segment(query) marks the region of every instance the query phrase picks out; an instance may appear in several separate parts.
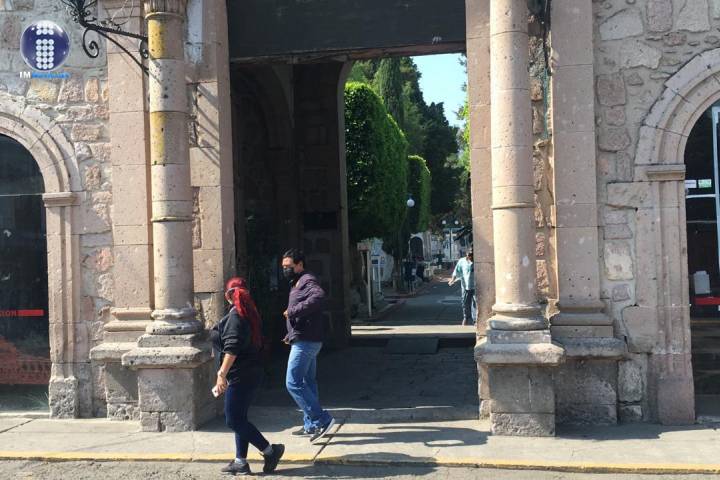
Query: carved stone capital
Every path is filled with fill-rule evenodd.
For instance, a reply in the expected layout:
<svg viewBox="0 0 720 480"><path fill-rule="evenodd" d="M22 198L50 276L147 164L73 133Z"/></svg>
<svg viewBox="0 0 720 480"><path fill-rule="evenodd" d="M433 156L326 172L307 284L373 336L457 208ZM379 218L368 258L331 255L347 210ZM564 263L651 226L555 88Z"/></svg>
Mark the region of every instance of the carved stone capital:
<svg viewBox="0 0 720 480"><path fill-rule="evenodd" d="M182 16L184 17L186 13L187 0L145 0L144 6L146 15L161 14L172 14Z"/></svg>
<svg viewBox="0 0 720 480"><path fill-rule="evenodd" d="M59 207L72 206L77 204L78 202L77 194L73 192L55 192L53 193L46 193L42 195L43 200L46 207L50 208L55 207Z"/></svg>

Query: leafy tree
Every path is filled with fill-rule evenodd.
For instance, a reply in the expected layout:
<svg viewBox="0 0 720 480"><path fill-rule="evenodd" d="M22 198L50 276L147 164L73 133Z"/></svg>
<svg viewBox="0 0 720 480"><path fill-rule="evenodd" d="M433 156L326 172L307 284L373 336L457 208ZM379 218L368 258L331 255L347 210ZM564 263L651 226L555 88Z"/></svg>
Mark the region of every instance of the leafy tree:
<svg viewBox="0 0 720 480"><path fill-rule="evenodd" d="M458 150L457 137L457 129L450 125L445 115L443 103L432 103L426 108L424 128L425 137L422 155L425 159L433 179L431 198L432 215L442 215L452 211L460 183L461 169L457 164L456 155Z"/></svg>
<svg viewBox="0 0 720 480"><path fill-rule="evenodd" d="M374 78L376 90L382 99L388 111L400 126L404 130L404 124L403 81L401 73L401 60L398 58L389 58L381 60L377 71Z"/></svg>
<svg viewBox="0 0 720 480"><path fill-rule="evenodd" d="M409 230L414 233L424 231L428 228L430 220L431 210L430 206L431 188L431 174L424 159L420 156L412 155L408 157L408 190L415 202L415 206L409 210L408 215Z"/></svg>
<svg viewBox="0 0 720 480"><path fill-rule="evenodd" d="M469 178L469 169L463 166L466 157L457 158L459 146L458 130L450 125L446 117L443 104L426 104L420 86L421 74L412 58L408 57L393 59L359 61L354 64L350 78L371 84L378 93L404 132L408 145L408 154L421 156L425 159L432 177L431 208L431 215L436 218L454 211L460 201L458 197L462 197ZM398 97L397 80L400 76L402 92ZM397 98L401 98L402 108L395 108Z"/></svg>
<svg viewBox="0 0 720 480"><path fill-rule="evenodd" d="M350 236L353 243L369 237L393 238L405 219L406 211L408 166L407 157L407 141L394 119L388 114L381 99L368 85L360 83L347 83L345 90L346 150L347 159Z"/></svg>

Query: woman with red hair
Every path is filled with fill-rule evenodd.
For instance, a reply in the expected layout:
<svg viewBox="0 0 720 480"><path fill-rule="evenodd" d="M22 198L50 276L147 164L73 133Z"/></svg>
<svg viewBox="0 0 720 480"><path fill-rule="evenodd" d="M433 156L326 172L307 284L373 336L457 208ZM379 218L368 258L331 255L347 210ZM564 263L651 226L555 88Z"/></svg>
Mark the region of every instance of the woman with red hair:
<svg viewBox="0 0 720 480"><path fill-rule="evenodd" d="M215 356L218 365L216 386L214 390L218 395L225 394L225 411L226 423L235 433L236 457L229 465L222 469L223 473L247 475L251 473L247 458L248 449L250 443L261 452L264 458L264 472L269 473L275 470L286 448L281 444L270 444L266 439L248 419L247 414L255 391L259 385L262 377L260 354L262 347L262 336L261 319L244 279L237 277L227 280L225 298L232 306L229 312L212 330L212 336Z"/></svg>

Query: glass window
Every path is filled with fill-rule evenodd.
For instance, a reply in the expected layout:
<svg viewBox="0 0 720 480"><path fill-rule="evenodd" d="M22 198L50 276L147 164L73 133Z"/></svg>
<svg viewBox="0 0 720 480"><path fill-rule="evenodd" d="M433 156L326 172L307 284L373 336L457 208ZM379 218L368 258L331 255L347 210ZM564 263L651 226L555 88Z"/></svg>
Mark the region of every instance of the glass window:
<svg viewBox="0 0 720 480"><path fill-rule="evenodd" d="M47 386L50 374L48 314L47 255L45 212L42 199L43 183L41 174L37 164L29 152L18 142L6 136L0 135L0 410L47 409Z"/></svg>

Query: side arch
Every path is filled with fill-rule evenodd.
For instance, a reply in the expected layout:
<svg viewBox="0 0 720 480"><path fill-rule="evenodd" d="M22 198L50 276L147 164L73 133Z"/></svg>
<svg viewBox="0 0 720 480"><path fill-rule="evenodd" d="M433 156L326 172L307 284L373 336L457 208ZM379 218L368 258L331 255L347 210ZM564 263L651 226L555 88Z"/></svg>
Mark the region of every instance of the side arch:
<svg viewBox="0 0 720 480"><path fill-rule="evenodd" d="M50 417L63 418L73 418L81 416L81 405L89 405L88 385L90 381L87 347L78 339L84 338L77 312L80 288L79 244L78 237L73 232L78 216L76 210L82 192L74 150L61 128L39 109L25 104L23 99L5 94L0 94L0 133L16 140L28 150L39 166L45 189L43 199L46 210L46 224L48 263L48 301L50 354L52 363L49 390Z"/></svg>
<svg viewBox="0 0 720 480"><path fill-rule="evenodd" d="M608 184L608 205L635 209L636 286L637 304L623 310L623 322L630 331L642 332L635 339L629 338L631 351L649 353L648 374L648 397L652 416L664 424L689 424L695 421L693 374L691 360L691 348L688 271L687 264L687 230L685 220L685 150L690 133L698 118L714 103L720 99L720 48L695 56L665 82L665 89L652 106L641 127L635 157L633 183Z"/></svg>

